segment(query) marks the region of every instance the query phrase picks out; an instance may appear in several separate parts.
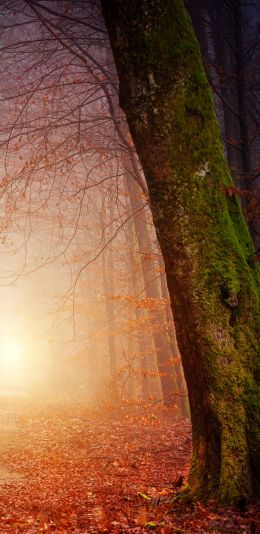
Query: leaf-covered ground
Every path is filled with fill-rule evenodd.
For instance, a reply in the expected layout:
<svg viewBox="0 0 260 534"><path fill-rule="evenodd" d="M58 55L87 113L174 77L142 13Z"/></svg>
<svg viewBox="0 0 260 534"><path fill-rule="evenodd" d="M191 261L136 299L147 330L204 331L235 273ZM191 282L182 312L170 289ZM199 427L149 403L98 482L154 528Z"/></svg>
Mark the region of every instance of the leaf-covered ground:
<svg viewBox="0 0 260 534"><path fill-rule="evenodd" d="M256 507L251 507L242 513L232 508L217 508L214 502L206 506L200 503L188 505L175 498L187 474L191 450L190 423L185 419L176 419L175 413L157 406L143 408L131 406L118 408L95 409L75 404L57 405L12 401L0 401L0 533L102 533L141 533L154 531L161 534L218 533L247 534L260 532L260 524Z"/></svg>

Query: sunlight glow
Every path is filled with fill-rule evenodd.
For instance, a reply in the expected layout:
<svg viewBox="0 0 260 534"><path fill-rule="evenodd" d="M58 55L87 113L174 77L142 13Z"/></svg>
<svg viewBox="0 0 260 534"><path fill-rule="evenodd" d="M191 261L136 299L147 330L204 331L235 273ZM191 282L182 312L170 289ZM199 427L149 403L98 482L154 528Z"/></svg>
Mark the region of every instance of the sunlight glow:
<svg viewBox="0 0 260 534"><path fill-rule="evenodd" d="M14 338L8 338L10 339L4 340L0 349L1 357L2 362L7 366L11 368L13 368L20 364L23 354L23 348L18 339Z"/></svg>
<svg viewBox="0 0 260 534"><path fill-rule="evenodd" d="M0 329L0 397L13 396L31 396L48 395L53 382L52 369L48 344L31 333L33 329L29 323L27 328L18 329L18 325L14 333L8 325L17 322L17 317L9 317L9 324L2 324L2 329Z"/></svg>

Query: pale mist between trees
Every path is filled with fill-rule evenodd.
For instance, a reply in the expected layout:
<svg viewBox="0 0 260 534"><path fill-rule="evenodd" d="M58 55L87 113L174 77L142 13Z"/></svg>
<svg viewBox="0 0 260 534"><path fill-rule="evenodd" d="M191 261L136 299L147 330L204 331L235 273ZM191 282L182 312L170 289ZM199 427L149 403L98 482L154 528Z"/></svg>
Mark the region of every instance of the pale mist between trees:
<svg viewBox="0 0 260 534"><path fill-rule="evenodd" d="M164 400L184 413L188 414L187 393L174 328L162 256L153 225L150 211L146 184L123 113L118 105L118 81L107 34L99 6L94 3L52 3L45 6L47 11L37 3L1 2L1 159L2 293L6 311L2 321L1 366L3 391L42 395L71 396L77 399L104 399L154 402Z"/></svg>

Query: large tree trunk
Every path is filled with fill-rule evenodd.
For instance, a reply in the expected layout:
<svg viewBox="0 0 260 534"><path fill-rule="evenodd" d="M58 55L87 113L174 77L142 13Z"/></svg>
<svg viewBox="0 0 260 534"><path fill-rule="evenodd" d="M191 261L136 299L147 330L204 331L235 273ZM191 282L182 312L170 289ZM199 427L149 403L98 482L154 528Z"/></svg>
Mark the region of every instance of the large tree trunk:
<svg viewBox="0 0 260 534"><path fill-rule="evenodd" d="M257 188L260 182L258 177L259 157L259 97L257 83L258 79L255 75L259 61L258 31L260 18L260 2L251 4L238 0L227 5L226 0L211 2L203 0L187 0L186 4L191 15L193 23L200 45L206 71L216 97L215 102L216 111L221 124L226 147L227 159L234 179L238 186L248 191L246 195L241 198L242 207L247 215L247 222L257 251L260 243L260 230L259 211L257 207Z"/></svg>
<svg viewBox="0 0 260 534"><path fill-rule="evenodd" d="M259 419L257 412L256 360L259 349L259 270L253 258L254 249L236 197L224 194L232 183L225 161L211 96L201 62L198 45L188 16L181 0L155 0L151 2L132 0L103 0L103 7L120 79L120 101L128 120L130 128L147 180L155 226L165 262L167 278L172 304L178 343L181 352L189 394L193 433L193 456L189 479L191 494L201 498L211 496L229 502L251 497L259 484Z"/></svg>

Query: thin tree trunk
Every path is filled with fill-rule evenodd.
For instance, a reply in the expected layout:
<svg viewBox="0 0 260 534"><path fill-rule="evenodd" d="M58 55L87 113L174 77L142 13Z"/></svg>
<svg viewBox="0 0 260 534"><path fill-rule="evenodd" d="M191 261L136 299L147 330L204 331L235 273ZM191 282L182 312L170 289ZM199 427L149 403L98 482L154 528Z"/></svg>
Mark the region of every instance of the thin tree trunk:
<svg viewBox="0 0 260 534"><path fill-rule="evenodd" d="M115 396L117 393L116 377L117 369L116 341L114 332L115 328L115 324L114 320L115 314L114 303L113 299L108 298L115 294L114 281L113 251L111 244L103 250L101 255L102 263L103 283L104 287L106 310L107 315L108 331L108 346L109 352L110 370L112 378L115 382L114 386L115 388ZM109 210L110 214L110 221L114 220L113 219L113 206L111 205ZM101 225L104 229L104 224L101 218Z"/></svg>
<svg viewBox="0 0 260 534"><path fill-rule="evenodd" d="M137 355L134 362L133 360L133 369L131 369L131 380L136 382L136 392L135 399L140 398L141 394L144 400L148 399L149 394L149 387L145 386L149 384L147 380L144 388L143 379L140 375L143 369L143 358L142 353L146 354L148 340L148 336L147 332L142 332L138 329L136 337L137 339L137 343L135 348L138 352L138 358ZM135 247L134 242L134 237L133 224L132 220L129 220L126 228L126 232L127 241L130 247L129 253L130 277L131 285L129 288L129 292L131 293L139 287L140 283L137 287L136 280L136 272L138 268L133 256L133 251ZM132 319L134 317L137 322L141 321L143 317L143 312L137 308L134 311L134 315L132 315ZM134 370L138 374L134 376ZM132 344L133 339L131 337L131 342ZM138 377L140 382L138 384ZM133 353L133 346L132 351Z"/></svg>
<svg viewBox="0 0 260 534"><path fill-rule="evenodd" d="M139 249L141 253L141 261L143 272L143 276L145 287L144 295L149 299L160 299L161 295L159 289L159 274L156 270L154 261L145 261L145 252L152 252L151 240L148 231L145 213L143 210L136 214L137 208L142 207L142 201L138 203L139 191L138 187L129 174L126 182L130 195L130 200L132 205L132 209L134 214L133 219ZM164 312L155 309L150 311L151 323L151 329L156 352L157 363L161 384L164 402L170 404L173 402L174 383L173 378L173 368L170 363L172 357L171 348L166 334L162 330L162 316Z"/></svg>
<svg viewBox="0 0 260 534"><path fill-rule="evenodd" d="M142 390L142 394L143 400L148 400L150 395L149 363L149 358L148 354L149 350L149 340L150 336L146 328L141 331L139 328L137 333L139 349L139 362L140 366ZM135 290L141 289L140 284L136 285L136 271L138 270L138 266L134 259L133 252L135 248L133 222L129 220L128 227L128 239L130 246L130 259L131 271L132 291ZM144 311L136 307L135 314L136 320L141 323L144 316Z"/></svg>
<svg viewBox="0 0 260 534"><path fill-rule="evenodd" d="M189 408L188 395L186 383L183 373L182 362L177 362L179 363L173 362L174 375L174 379L176 384L177 403L182 414L187 417L189 416ZM169 301L166 305L166 312L167 330L169 338L172 355L174 359L180 357L177 341L172 311ZM162 296L167 302L170 298L169 293L167 285L164 262L161 253L158 243L159 258L160 272L160 276L162 292Z"/></svg>

